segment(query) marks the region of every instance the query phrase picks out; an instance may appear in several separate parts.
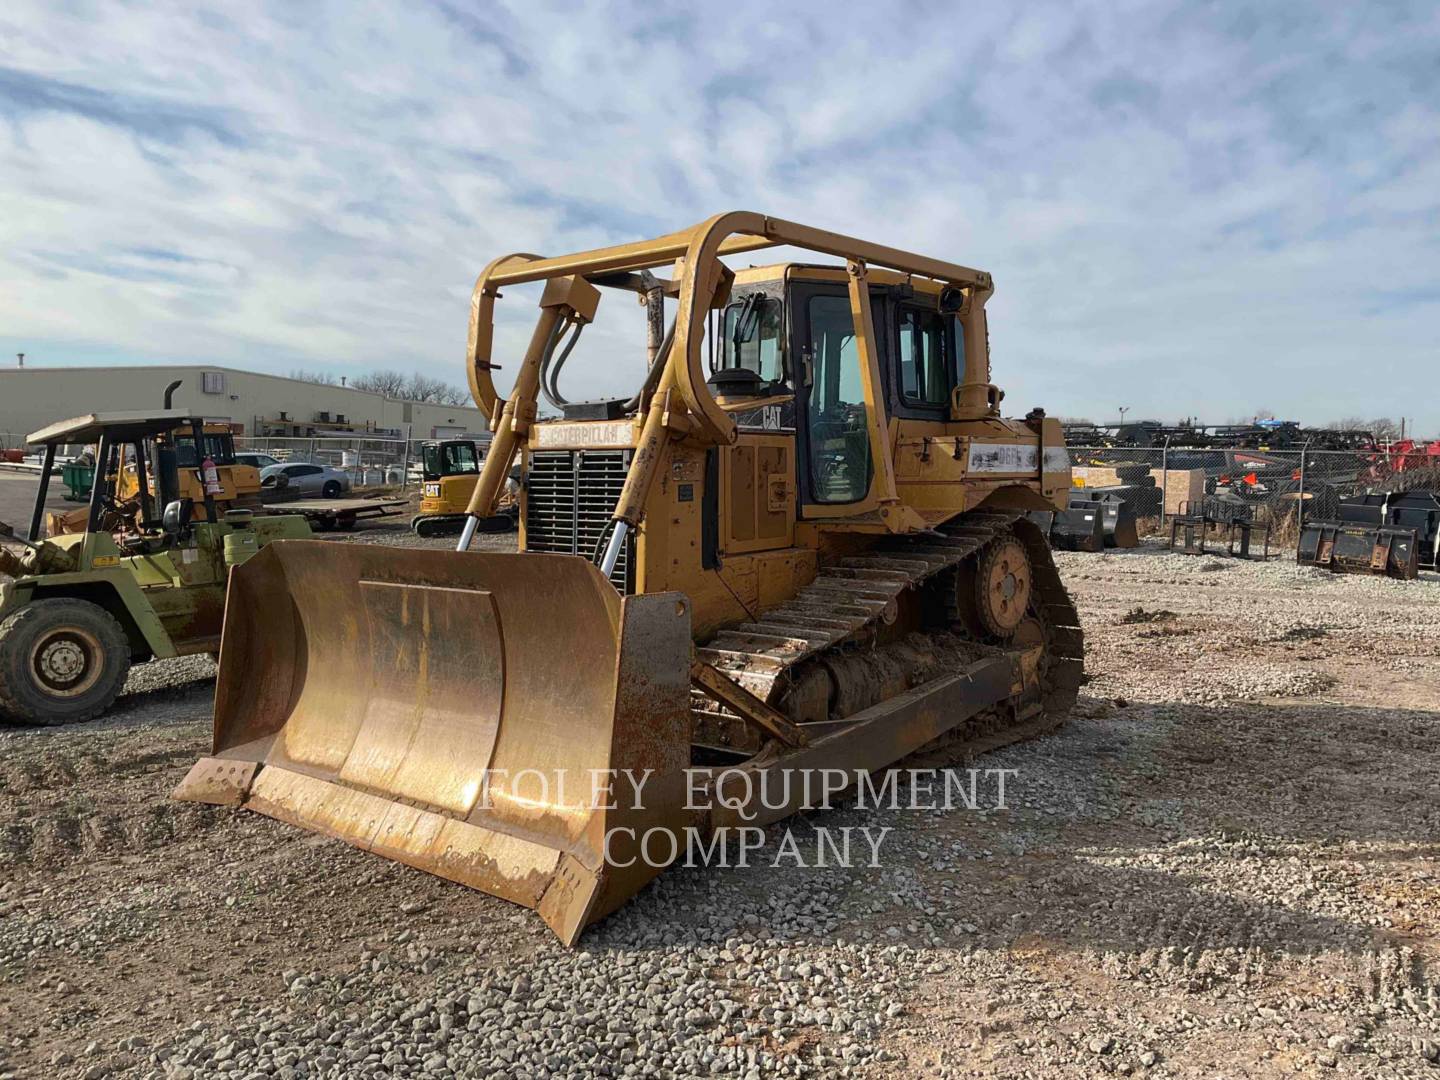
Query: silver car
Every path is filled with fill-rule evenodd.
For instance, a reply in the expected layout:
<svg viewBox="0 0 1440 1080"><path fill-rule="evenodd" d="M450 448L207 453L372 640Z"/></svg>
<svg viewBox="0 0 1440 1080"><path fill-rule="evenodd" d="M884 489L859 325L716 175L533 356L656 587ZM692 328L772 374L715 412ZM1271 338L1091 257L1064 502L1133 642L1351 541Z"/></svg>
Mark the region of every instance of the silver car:
<svg viewBox="0 0 1440 1080"><path fill-rule="evenodd" d="M260 472L262 487L281 487L297 491L302 495L335 498L351 489L351 480L348 474L332 467L308 463L282 463L263 468Z"/></svg>

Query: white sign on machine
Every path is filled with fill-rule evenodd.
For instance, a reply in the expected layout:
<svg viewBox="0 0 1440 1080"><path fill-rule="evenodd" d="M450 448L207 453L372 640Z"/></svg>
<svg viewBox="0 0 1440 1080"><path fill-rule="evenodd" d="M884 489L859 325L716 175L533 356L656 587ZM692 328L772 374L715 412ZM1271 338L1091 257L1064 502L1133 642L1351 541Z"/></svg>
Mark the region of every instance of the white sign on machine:
<svg viewBox="0 0 1440 1080"><path fill-rule="evenodd" d="M1038 447L1024 444L971 442L969 450L968 470L973 473L1035 473L1039 462ZM1044 453L1045 472L1064 472L1070 468L1070 459L1065 447L1046 447Z"/></svg>

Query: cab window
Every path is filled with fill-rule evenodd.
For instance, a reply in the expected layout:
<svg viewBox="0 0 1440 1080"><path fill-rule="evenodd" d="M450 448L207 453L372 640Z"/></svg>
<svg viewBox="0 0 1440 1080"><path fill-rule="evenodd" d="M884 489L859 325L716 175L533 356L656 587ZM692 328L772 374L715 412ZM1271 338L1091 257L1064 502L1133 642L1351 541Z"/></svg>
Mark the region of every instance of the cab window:
<svg viewBox="0 0 1440 1080"><path fill-rule="evenodd" d="M727 369L747 369L753 371L764 381L769 383L780 382L784 376L781 354L782 308L778 300L755 292L726 307L722 338L723 349L721 367Z"/></svg>
<svg viewBox="0 0 1440 1080"><path fill-rule="evenodd" d="M206 433L202 436L205 454L218 466L236 464L233 436L228 434ZM197 468L200 463L196 460L194 440L192 435L176 435L175 440L175 447L177 454L177 465L181 468Z"/></svg>
<svg viewBox="0 0 1440 1080"><path fill-rule="evenodd" d="M869 490L873 465L870 456L869 432L857 340L848 296L812 296L808 305L810 363L813 367L807 410L811 487L816 502L845 503L861 500Z"/></svg>
<svg viewBox="0 0 1440 1080"><path fill-rule="evenodd" d="M950 319L934 310L909 307L901 309L899 331L899 380L902 399L908 404L926 406L942 406L948 404L953 383L949 327Z"/></svg>
<svg viewBox="0 0 1440 1080"><path fill-rule="evenodd" d="M444 448L445 475L469 474L479 472L479 466L473 445L469 443L448 444Z"/></svg>
<svg viewBox="0 0 1440 1080"><path fill-rule="evenodd" d="M423 460L423 472L427 478L437 478L443 475L442 468L441 447L434 445L427 445L422 448Z"/></svg>

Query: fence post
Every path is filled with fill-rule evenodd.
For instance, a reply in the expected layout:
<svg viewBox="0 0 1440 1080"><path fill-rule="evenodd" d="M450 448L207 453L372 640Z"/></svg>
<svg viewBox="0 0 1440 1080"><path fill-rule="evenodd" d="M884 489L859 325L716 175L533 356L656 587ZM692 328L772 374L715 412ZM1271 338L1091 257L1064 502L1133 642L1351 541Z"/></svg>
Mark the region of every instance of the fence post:
<svg viewBox="0 0 1440 1080"><path fill-rule="evenodd" d="M1162 467L1160 509L1159 519L1162 530L1166 522L1166 505L1168 494L1168 450L1173 436L1167 433L1162 449Z"/></svg>
<svg viewBox="0 0 1440 1080"><path fill-rule="evenodd" d="M401 486L402 491L408 489L408 470L410 453L411 439L413 432L413 423L406 424L405 437L403 445L401 468L402 475Z"/></svg>
<svg viewBox="0 0 1440 1080"><path fill-rule="evenodd" d="M1297 502L1297 529L1296 552L1298 559L1300 548L1300 538L1303 531L1305 504L1305 494L1306 466L1310 442L1308 438L1302 447L1299 474L1299 486Z"/></svg>

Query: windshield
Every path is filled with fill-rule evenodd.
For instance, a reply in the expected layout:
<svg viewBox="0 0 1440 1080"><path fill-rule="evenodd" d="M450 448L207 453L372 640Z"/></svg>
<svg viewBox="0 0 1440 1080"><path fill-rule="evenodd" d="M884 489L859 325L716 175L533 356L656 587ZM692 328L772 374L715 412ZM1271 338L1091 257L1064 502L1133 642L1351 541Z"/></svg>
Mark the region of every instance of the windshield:
<svg viewBox="0 0 1440 1080"><path fill-rule="evenodd" d="M205 455L211 458L215 465L232 465L236 463L233 438L232 434L207 433L203 435ZM176 435L175 442L178 468L196 468L199 464L195 457L194 440L191 435Z"/></svg>
<svg viewBox="0 0 1440 1080"><path fill-rule="evenodd" d="M758 294L752 294L726 308L722 339L723 347L722 369L747 369L755 372L764 382L780 382L784 376L781 354L782 310L778 300Z"/></svg>
<svg viewBox="0 0 1440 1080"><path fill-rule="evenodd" d="M423 448L423 464L425 476L435 478L452 475L474 474L479 472L479 463L473 444L466 442L457 442L438 445L428 445Z"/></svg>
<svg viewBox="0 0 1440 1080"><path fill-rule="evenodd" d="M447 475L474 473L479 472L479 466L473 444L467 443L455 443L444 446L444 458Z"/></svg>

